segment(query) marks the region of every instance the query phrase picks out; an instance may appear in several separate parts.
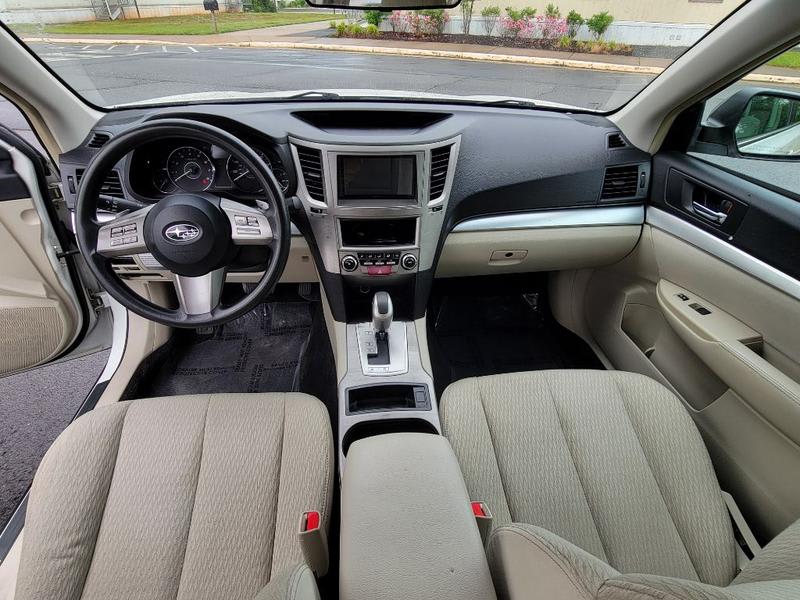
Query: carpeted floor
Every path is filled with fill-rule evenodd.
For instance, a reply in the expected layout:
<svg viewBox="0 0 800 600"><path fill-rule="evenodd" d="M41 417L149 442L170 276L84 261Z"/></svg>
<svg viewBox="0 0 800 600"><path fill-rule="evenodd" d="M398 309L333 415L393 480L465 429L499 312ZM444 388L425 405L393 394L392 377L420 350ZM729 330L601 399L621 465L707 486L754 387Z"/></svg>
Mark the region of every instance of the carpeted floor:
<svg viewBox="0 0 800 600"><path fill-rule="evenodd" d="M467 278L458 282L445 282L436 289L429 312L429 343L434 366L437 394L441 393L448 384L463 378L513 372L550 369L577 368L602 369L603 365L584 341L557 323L551 313L547 301L546 280L532 276L528 278Z"/></svg>
<svg viewBox="0 0 800 600"><path fill-rule="evenodd" d="M255 310L229 323L206 332L177 331L172 341L157 358L158 364L151 366L147 375L137 388L135 397L154 397L198 393L291 391L299 389L299 371L300 359L308 342L312 328L311 304L303 300L293 301L279 301L262 304Z"/></svg>

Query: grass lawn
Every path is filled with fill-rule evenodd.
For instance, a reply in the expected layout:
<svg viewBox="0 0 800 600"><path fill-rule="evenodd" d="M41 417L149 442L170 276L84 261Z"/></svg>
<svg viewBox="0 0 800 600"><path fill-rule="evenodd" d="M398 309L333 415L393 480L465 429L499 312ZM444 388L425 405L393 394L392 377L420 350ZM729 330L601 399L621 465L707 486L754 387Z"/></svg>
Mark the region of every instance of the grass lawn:
<svg viewBox="0 0 800 600"><path fill-rule="evenodd" d="M772 60L768 63L770 66L800 69L800 51L788 51Z"/></svg>
<svg viewBox="0 0 800 600"><path fill-rule="evenodd" d="M127 34L150 35L201 35L213 33L210 14L176 16L134 19L125 19L114 21L90 21L45 25L45 32L67 34ZM222 33L293 24L332 20L343 17L343 14L323 13L281 12L283 13L218 13L218 29ZM12 28L19 33L34 33L41 30L31 25L16 25Z"/></svg>

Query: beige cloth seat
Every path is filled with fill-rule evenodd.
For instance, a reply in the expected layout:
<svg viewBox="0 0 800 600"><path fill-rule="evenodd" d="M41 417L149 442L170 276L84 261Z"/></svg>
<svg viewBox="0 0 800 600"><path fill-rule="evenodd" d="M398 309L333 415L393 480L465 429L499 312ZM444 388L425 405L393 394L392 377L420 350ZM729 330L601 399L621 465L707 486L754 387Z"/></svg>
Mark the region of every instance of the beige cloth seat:
<svg viewBox="0 0 800 600"><path fill-rule="evenodd" d="M461 380L447 388L442 399L442 427L458 458L472 499L486 501L494 514L494 529L486 546L500 598L594 599L672 599L723 600L737 598L800 598L800 521L791 526L737 575L736 550L731 524L709 456L697 429L678 397L650 378L628 373L595 371L541 371Z"/></svg>
<svg viewBox="0 0 800 600"><path fill-rule="evenodd" d="M329 418L324 406L313 397L298 393L224 394L139 400L98 408L76 420L54 443L40 465L30 493L15 600L123 599L158 600L317 598L315 578L303 561L296 534L303 511L319 510L326 528L330 515L334 454Z"/></svg>

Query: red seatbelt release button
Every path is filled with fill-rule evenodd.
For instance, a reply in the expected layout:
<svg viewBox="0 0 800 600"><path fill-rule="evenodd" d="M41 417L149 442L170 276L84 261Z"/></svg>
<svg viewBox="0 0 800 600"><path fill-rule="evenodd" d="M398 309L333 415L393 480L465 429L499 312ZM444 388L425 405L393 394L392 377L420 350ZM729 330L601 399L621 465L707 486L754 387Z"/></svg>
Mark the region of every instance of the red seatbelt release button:
<svg viewBox="0 0 800 600"><path fill-rule="evenodd" d="M485 502L479 501L472 501L471 506L472 512L476 520L482 541L485 545L488 536L491 531L493 518L491 512Z"/></svg>
<svg viewBox="0 0 800 600"><path fill-rule="evenodd" d="M317 577L322 577L327 573L329 565L329 557L328 544L325 529L322 525L320 511L308 511L302 513L299 524L298 539L300 547L306 563Z"/></svg>
<svg viewBox="0 0 800 600"><path fill-rule="evenodd" d="M304 517L305 525L303 531L306 532L320 528L320 515L318 511L310 511L305 513L304 512Z"/></svg>

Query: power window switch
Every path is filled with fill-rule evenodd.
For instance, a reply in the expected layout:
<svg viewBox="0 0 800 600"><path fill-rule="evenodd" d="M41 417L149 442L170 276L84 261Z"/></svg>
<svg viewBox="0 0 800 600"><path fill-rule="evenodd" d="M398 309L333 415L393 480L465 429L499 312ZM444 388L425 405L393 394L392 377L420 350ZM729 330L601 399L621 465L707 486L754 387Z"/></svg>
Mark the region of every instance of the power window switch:
<svg viewBox="0 0 800 600"><path fill-rule="evenodd" d="M688 301L689 299L689 298L686 294L680 293L676 295L680 300L684 301Z"/></svg>

